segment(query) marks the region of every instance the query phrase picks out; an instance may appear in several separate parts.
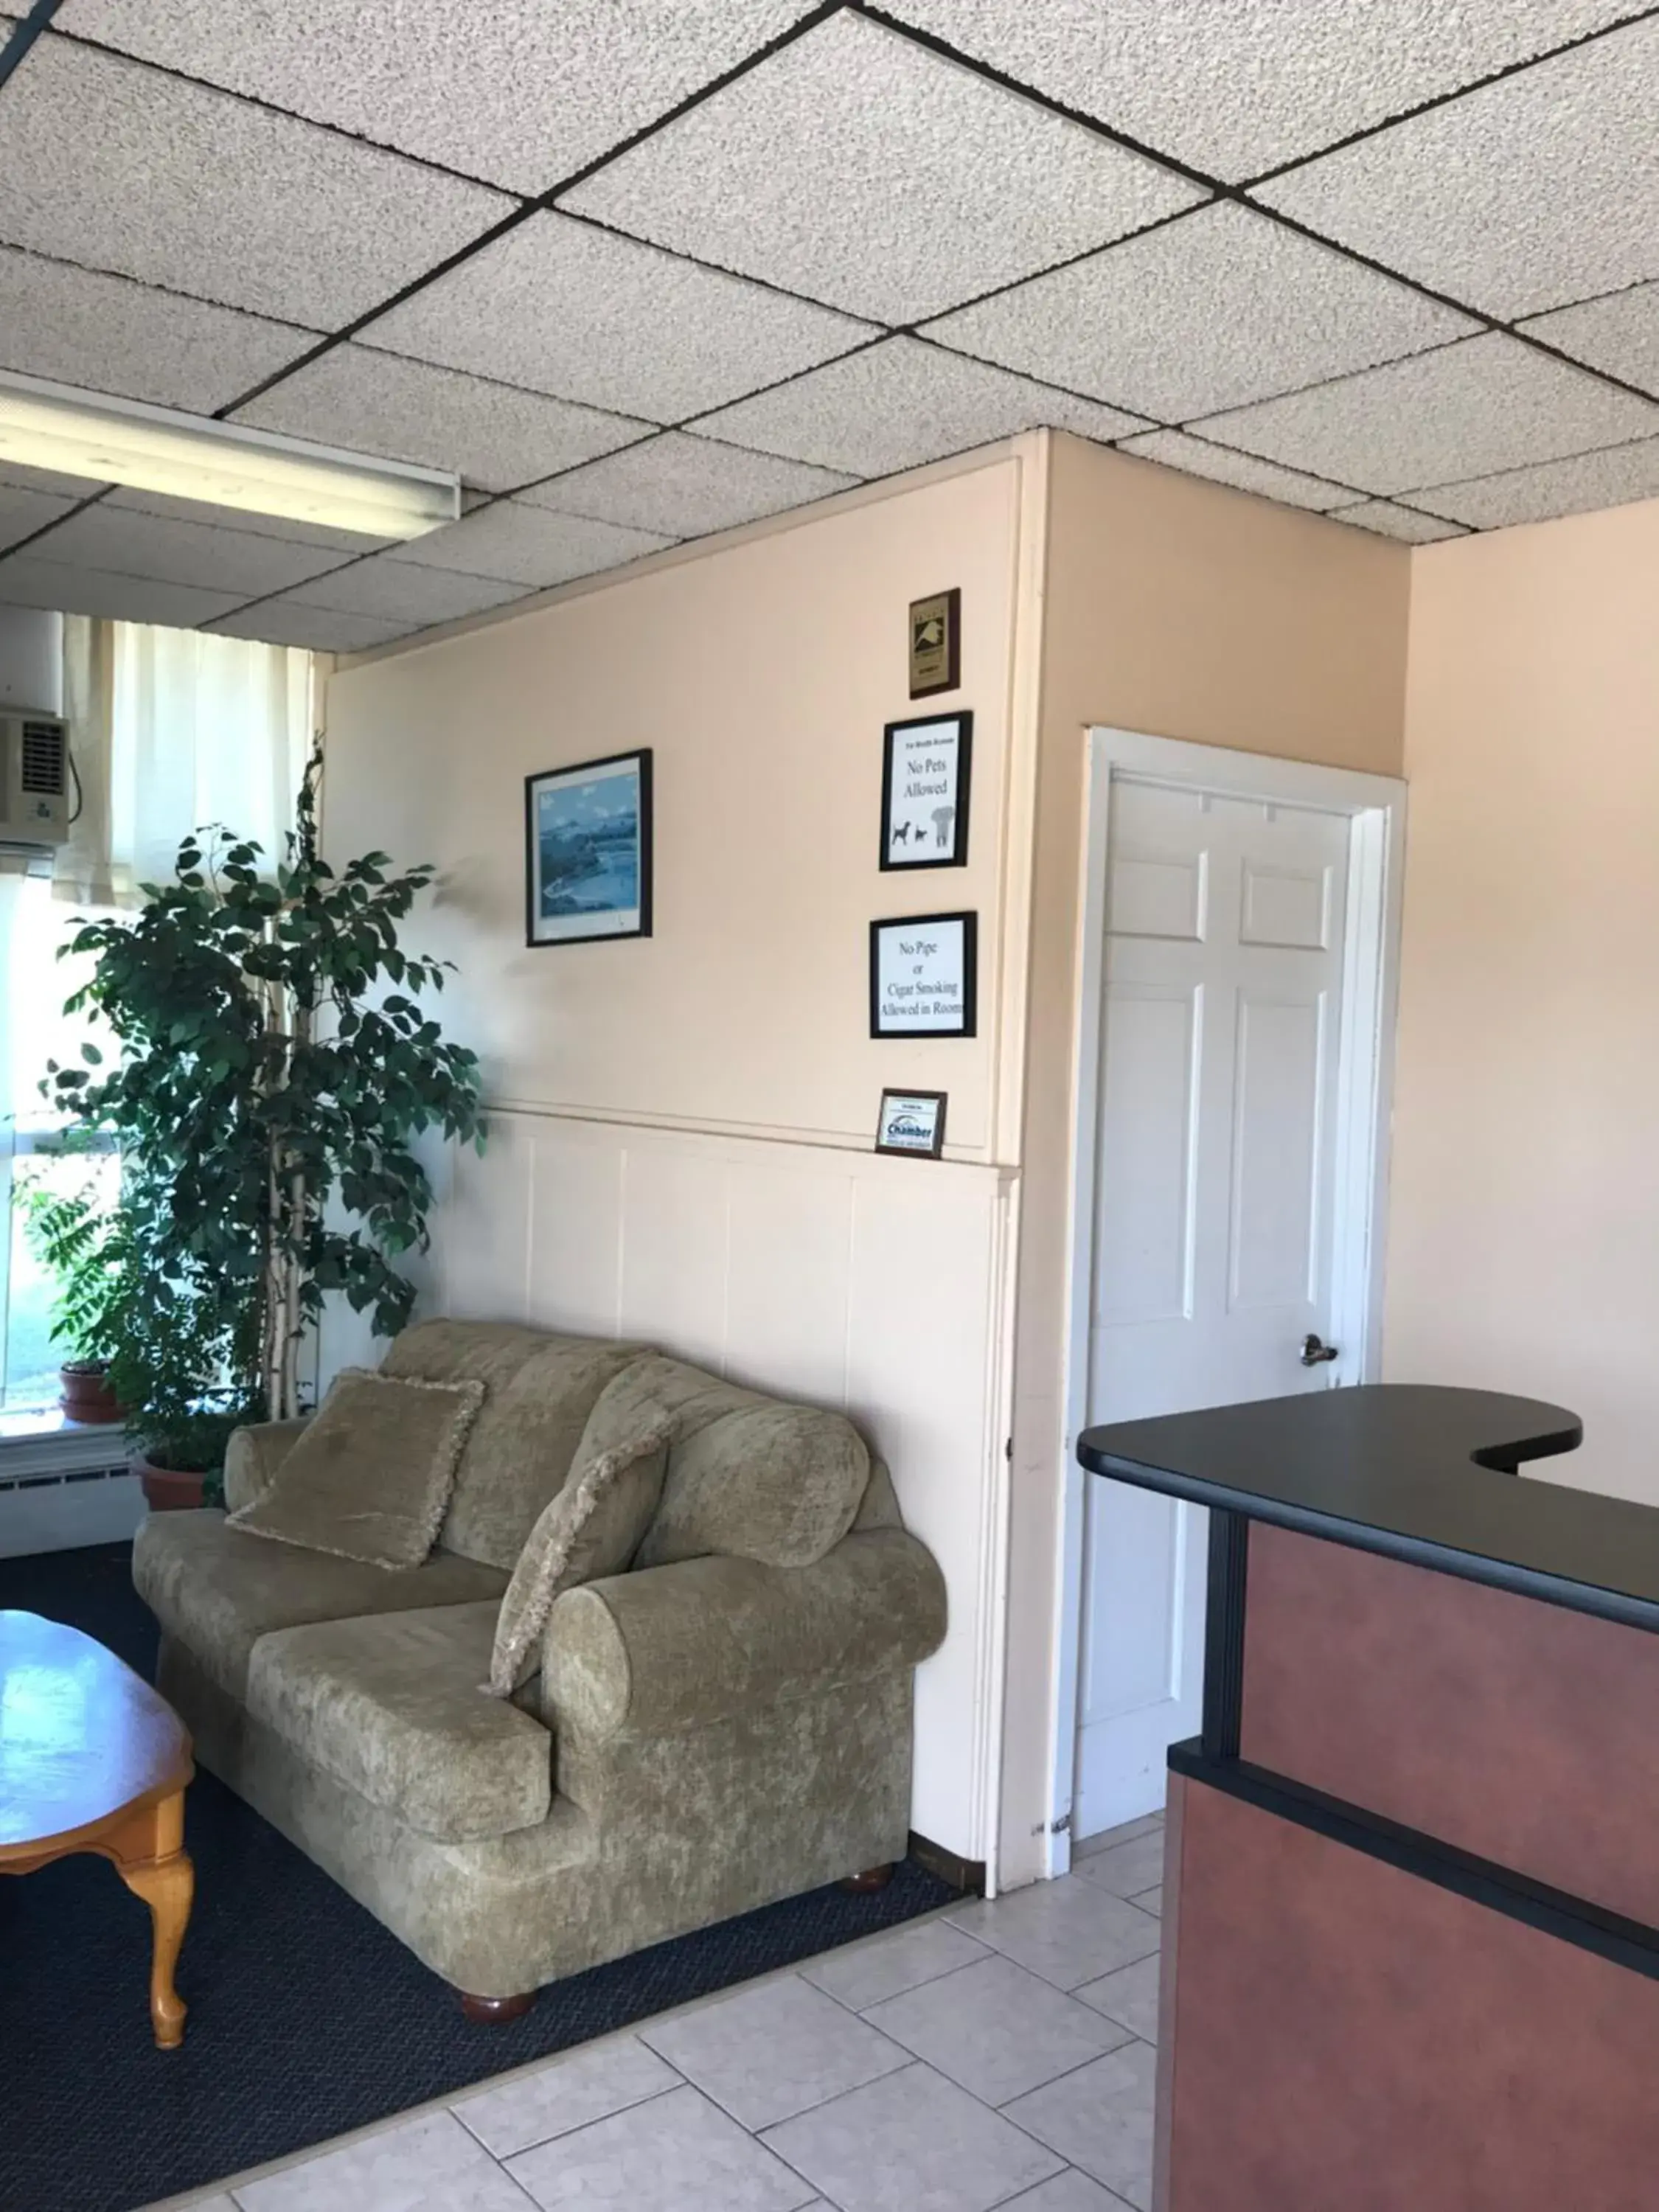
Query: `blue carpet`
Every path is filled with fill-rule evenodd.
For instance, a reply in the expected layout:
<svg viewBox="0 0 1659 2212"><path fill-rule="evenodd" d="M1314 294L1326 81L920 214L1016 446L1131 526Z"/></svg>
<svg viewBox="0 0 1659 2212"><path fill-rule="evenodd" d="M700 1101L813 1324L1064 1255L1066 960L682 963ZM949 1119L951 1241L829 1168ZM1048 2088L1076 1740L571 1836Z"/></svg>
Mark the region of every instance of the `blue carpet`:
<svg viewBox="0 0 1659 2212"><path fill-rule="evenodd" d="M822 1888L574 1977L544 1990L530 2014L509 2026L469 2027L450 1992L363 1909L213 1777L200 1772L189 1794L186 1841L197 1867L197 1900L177 1978L190 2014L182 2049L160 2053L151 2041L148 2009L149 1916L104 1861L83 1855L0 1884L0 2207L6 2212L125 2212L301 2148L947 1903L957 1893L910 1860L872 1897ZM148 1677L153 1672L157 1631L130 1584L130 1547L116 1545L0 1562L0 1607L28 1609L82 1627Z"/></svg>

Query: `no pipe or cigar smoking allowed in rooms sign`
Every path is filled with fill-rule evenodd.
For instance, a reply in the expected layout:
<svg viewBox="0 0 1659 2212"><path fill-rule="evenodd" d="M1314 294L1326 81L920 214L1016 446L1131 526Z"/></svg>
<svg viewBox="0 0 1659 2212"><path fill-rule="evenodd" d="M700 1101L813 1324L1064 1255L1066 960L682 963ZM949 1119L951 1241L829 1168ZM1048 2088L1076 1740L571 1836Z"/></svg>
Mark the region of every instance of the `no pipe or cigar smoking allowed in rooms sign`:
<svg viewBox="0 0 1659 2212"><path fill-rule="evenodd" d="M876 921L871 924L870 957L871 1033L873 1037L972 1036L975 1032L976 960L976 914L964 912Z"/></svg>

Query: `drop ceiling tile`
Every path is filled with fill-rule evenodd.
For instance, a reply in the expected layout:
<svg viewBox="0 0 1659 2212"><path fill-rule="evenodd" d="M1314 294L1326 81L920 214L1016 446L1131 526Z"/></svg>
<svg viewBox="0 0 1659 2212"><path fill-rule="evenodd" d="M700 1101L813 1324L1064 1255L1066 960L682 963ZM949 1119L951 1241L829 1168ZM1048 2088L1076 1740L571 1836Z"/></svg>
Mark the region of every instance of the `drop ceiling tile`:
<svg viewBox="0 0 1659 2212"><path fill-rule="evenodd" d="M539 213L364 329L362 343L660 422L673 422L838 355L869 338L869 326L561 216Z"/></svg>
<svg viewBox="0 0 1659 2212"><path fill-rule="evenodd" d="M223 0L69 0L57 20L60 27L533 197L576 171L737 64L810 10L812 0L496 0L466 9L448 0L289 0L289 4L231 7Z"/></svg>
<svg viewBox="0 0 1659 2212"><path fill-rule="evenodd" d="M1351 489L1172 429L1155 431L1122 441L1121 450L1179 471L1279 501L1318 511L1327 511L1352 499Z"/></svg>
<svg viewBox="0 0 1659 2212"><path fill-rule="evenodd" d="M112 490L106 504L112 507L261 536L286 539L295 544L330 549L344 555L377 550L387 543L384 538L285 517L262 514L207 501L173 496L138 488L123 487Z"/></svg>
<svg viewBox="0 0 1659 2212"><path fill-rule="evenodd" d="M5 126L0 132L0 241L309 327L331 328L361 313L490 227L515 204L500 195L331 132L47 32L4 88Z"/></svg>
<svg viewBox="0 0 1659 2212"><path fill-rule="evenodd" d="M1528 523L1659 497L1659 435L1531 466L1423 489L1417 495L1426 506L1482 530Z"/></svg>
<svg viewBox="0 0 1659 2212"><path fill-rule="evenodd" d="M1180 421L1422 349L1476 329L1474 321L1237 204L1214 205L927 325L927 334L963 351L1169 421Z"/></svg>
<svg viewBox="0 0 1659 2212"><path fill-rule="evenodd" d="M860 16L842 12L599 171L562 203L633 234L860 314L898 323L933 313L1197 202L1203 193L1183 179Z"/></svg>
<svg viewBox="0 0 1659 2212"><path fill-rule="evenodd" d="M1206 437L1382 495L1556 457L1589 447L1618 443L1659 428L1659 406L1618 390L1501 334L1492 333L1202 421L1196 426Z"/></svg>
<svg viewBox="0 0 1659 2212"><path fill-rule="evenodd" d="M828 496L856 483L854 477L672 431L639 447L578 469L521 495L526 501L551 509L665 534L675 540L702 536Z"/></svg>
<svg viewBox="0 0 1659 2212"><path fill-rule="evenodd" d="M406 558L381 554L297 586L289 596L295 602L396 623L405 629L451 620L487 610L524 595L524 584L420 564Z"/></svg>
<svg viewBox="0 0 1659 2212"><path fill-rule="evenodd" d="M661 535L624 528L605 522L556 514L515 501L502 501L446 527L410 542L398 558L414 563L544 587L621 565L665 547L673 541Z"/></svg>
<svg viewBox="0 0 1659 2212"><path fill-rule="evenodd" d="M1524 324L1526 330L1573 356L1659 396L1659 283L1651 283L1548 313Z"/></svg>
<svg viewBox="0 0 1659 2212"><path fill-rule="evenodd" d="M233 419L349 449L453 471L486 489L502 490L607 453L649 432L650 424L492 380L358 345L341 345L283 381Z"/></svg>
<svg viewBox="0 0 1659 2212"><path fill-rule="evenodd" d="M1329 519L1411 544L1425 544L1467 534L1456 523L1446 521L1388 501L1376 500L1360 503L1336 511Z"/></svg>
<svg viewBox="0 0 1659 2212"><path fill-rule="evenodd" d="M711 415L695 426L708 435L865 477L881 477L1042 424L1066 428L1102 441L1150 427L1138 416L1066 393L913 339L896 337Z"/></svg>
<svg viewBox="0 0 1659 2212"><path fill-rule="evenodd" d="M1659 97L1659 17L1650 17L1301 167L1261 188L1258 197L1322 233L1497 318L1510 319L1659 276L1659 164L1652 158Z"/></svg>
<svg viewBox="0 0 1659 2212"><path fill-rule="evenodd" d="M1453 9L1437 0L884 0L889 12L1164 153L1227 180L1243 180L1631 14L1632 0L1464 0Z"/></svg>
<svg viewBox="0 0 1659 2212"><path fill-rule="evenodd" d="M9 247L0 246L0 367L96 392L134 398L203 415L212 412L316 344L316 333Z"/></svg>
<svg viewBox="0 0 1659 2212"><path fill-rule="evenodd" d="M39 544L41 559L232 593L237 600L283 589L340 563L339 552L226 526L210 526L100 502L71 517Z"/></svg>
<svg viewBox="0 0 1659 2212"><path fill-rule="evenodd" d="M298 604L285 595L238 611L203 626L215 633L319 652L347 653L364 650L405 635L416 625L378 620Z"/></svg>
<svg viewBox="0 0 1659 2212"><path fill-rule="evenodd" d="M230 610L241 594L224 591L202 589L37 558L32 551L0 559L0 603L172 627L190 628Z"/></svg>
<svg viewBox="0 0 1659 2212"><path fill-rule="evenodd" d="M0 550L14 545L70 512L75 502L70 498L0 482Z"/></svg>

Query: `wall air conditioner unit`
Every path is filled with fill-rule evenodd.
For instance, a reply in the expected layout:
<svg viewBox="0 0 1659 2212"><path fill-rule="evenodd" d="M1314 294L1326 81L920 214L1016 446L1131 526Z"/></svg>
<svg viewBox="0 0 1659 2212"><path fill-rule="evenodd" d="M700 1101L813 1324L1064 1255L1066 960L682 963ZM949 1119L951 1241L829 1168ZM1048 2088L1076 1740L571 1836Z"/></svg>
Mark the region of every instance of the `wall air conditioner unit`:
<svg viewBox="0 0 1659 2212"><path fill-rule="evenodd" d="M40 711L0 712L0 846L50 848L64 843L69 836L70 807L69 725L63 718Z"/></svg>

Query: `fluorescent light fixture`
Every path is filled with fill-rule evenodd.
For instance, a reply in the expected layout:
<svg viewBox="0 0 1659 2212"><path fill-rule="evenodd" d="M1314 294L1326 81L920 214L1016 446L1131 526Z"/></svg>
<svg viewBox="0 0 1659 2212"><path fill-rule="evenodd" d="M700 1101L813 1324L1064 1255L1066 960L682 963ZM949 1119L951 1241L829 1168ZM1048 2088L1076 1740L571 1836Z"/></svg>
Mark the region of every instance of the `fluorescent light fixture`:
<svg viewBox="0 0 1659 2212"><path fill-rule="evenodd" d="M273 434L138 403L94 395L26 376L0 372L0 463L9 460L103 483L113 483L248 512L337 527L385 539L410 539L453 521L460 514L460 480L453 474L349 453Z"/></svg>

